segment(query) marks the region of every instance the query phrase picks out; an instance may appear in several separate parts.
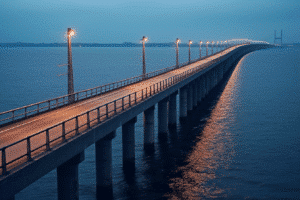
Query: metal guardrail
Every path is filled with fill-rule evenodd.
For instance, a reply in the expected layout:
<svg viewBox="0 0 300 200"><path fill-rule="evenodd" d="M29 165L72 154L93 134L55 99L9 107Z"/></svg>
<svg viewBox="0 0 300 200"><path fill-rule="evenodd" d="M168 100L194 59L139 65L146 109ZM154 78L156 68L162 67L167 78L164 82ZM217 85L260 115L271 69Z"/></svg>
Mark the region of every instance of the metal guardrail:
<svg viewBox="0 0 300 200"><path fill-rule="evenodd" d="M0 113L0 126L20 120L40 113L58 108L69 104L102 94L131 84L136 83L143 80L143 75L133 77L129 78L119 81L89 89L70 94L55 98L32 104ZM209 57L205 56L200 58L192 60L191 62L182 63L178 66L175 65L173 66L151 72L145 75L145 79L151 78L158 75L168 72L174 69L179 68L206 58ZM209 56L211 56L221 52L219 51Z"/></svg>
<svg viewBox="0 0 300 200"><path fill-rule="evenodd" d="M182 73L156 83L137 92L132 93L128 95L88 111L50 127L16 142L1 148L0 151L1 155L0 170L2 176L9 172L8 168L14 168L17 164L18 161L30 161L35 156L42 152L49 151L55 146L65 142L69 139L77 136L81 134L80 132L90 128L98 124L103 122L121 112L128 109L133 106L138 104L159 92L162 91L201 70L204 66L198 66ZM8 159L7 156L12 154L17 151L19 151L22 146L25 152L18 156ZM156 72L152 72L150 76L155 76Z"/></svg>

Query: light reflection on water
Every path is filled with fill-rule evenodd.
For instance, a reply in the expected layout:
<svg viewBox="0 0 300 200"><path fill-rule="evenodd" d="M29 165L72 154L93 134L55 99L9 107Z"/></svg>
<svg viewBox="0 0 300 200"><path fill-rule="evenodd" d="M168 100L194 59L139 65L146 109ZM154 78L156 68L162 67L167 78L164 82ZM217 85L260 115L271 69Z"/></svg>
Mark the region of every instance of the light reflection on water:
<svg viewBox="0 0 300 200"><path fill-rule="evenodd" d="M173 191L165 196L171 199L199 199L200 197L207 198L215 198L223 195L227 193L224 189L210 183L215 182L220 178L216 172L217 169L228 169L228 165L235 154L235 151L233 147L235 144L231 134L227 128L233 124L236 116L232 108L234 102L233 97L237 91L237 87L236 86L240 67L242 60L236 67L224 90L216 101L216 105L212 108L211 113L203 127L199 127L200 133L196 139L197 141L191 152L187 157L185 161L188 164L177 168L176 172L182 175L179 177L172 178L169 186Z"/></svg>

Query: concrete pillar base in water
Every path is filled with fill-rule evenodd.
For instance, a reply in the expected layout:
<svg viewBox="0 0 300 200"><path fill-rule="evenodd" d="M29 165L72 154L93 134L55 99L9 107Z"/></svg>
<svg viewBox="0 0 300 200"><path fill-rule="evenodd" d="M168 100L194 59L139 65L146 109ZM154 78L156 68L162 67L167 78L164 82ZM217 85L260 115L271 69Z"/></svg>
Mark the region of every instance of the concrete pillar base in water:
<svg viewBox="0 0 300 200"><path fill-rule="evenodd" d="M193 85L193 92L192 90L193 94L193 101L192 99L193 103L193 108L194 110L197 106L197 102L198 92L198 85L196 83L198 82L194 81L192 85Z"/></svg>
<svg viewBox="0 0 300 200"><path fill-rule="evenodd" d="M168 129L168 102L169 98L168 97L158 102L158 134L167 133Z"/></svg>
<svg viewBox="0 0 300 200"><path fill-rule="evenodd" d="M170 95L169 106L169 111L168 115L169 119L169 126L172 127L176 126L177 115L176 102L176 97L178 93L178 91L176 91L176 92Z"/></svg>
<svg viewBox="0 0 300 200"><path fill-rule="evenodd" d="M144 111L144 149L147 151L153 151L154 149L154 112L155 106L153 106Z"/></svg>
<svg viewBox="0 0 300 200"><path fill-rule="evenodd" d="M78 171L78 166L84 159L84 152L81 153L75 156L63 164L58 167L57 168L57 178L58 198L60 200L78 200L79 198L79 192Z"/></svg>
<svg viewBox="0 0 300 200"><path fill-rule="evenodd" d="M97 199L106 198L110 199L113 197L112 176L112 140L116 135L116 131L114 131L110 133L110 134L96 142L95 146L96 154L96 193Z"/></svg>
<svg viewBox="0 0 300 200"><path fill-rule="evenodd" d="M187 110L188 112L192 111L193 107L193 87L191 83L188 85L187 96Z"/></svg>
<svg viewBox="0 0 300 200"><path fill-rule="evenodd" d="M186 87L182 87L181 89L180 87L180 116L181 120L182 118L186 118L187 116L187 89Z"/></svg>
<svg viewBox="0 0 300 200"><path fill-rule="evenodd" d="M134 117L134 118L122 125L122 140L123 158L123 168L125 169L134 170L135 168L135 124L137 120L137 117Z"/></svg>

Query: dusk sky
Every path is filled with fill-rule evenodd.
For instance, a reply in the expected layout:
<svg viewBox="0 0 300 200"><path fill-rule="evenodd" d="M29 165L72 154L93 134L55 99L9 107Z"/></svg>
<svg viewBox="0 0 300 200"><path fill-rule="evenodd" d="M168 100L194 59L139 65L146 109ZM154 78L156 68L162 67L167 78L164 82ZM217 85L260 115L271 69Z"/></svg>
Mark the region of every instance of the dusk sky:
<svg viewBox="0 0 300 200"><path fill-rule="evenodd" d="M68 27L74 28L77 33L72 42L106 43L138 42L144 35L149 37L149 42L172 42L178 37L184 42L191 40L196 41L203 40L216 41L237 38L245 38L273 43L275 29L278 35L283 28L283 43L300 42L300 0L159 0L151 1L147 0L131 1L111 0L107 1L89 0L0 0L0 43L11 42L24 42L43 43L65 42L65 33Z"/></svg>

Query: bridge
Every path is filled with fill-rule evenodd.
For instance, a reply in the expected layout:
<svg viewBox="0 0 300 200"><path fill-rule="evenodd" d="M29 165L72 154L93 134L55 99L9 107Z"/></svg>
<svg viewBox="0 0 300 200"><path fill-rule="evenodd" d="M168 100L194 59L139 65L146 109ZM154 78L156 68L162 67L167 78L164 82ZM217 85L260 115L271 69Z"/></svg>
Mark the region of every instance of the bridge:
<svg viewBox="0 0 300 200"><path fill-rule="evenodd" d="M123 168L129 170L134 168L135 158L135 151L134 126L137 119L137 115L143 112L144 116L144 146L146 151L152 151L154 147L154 108L158 103L158 134L163 135L168 132L168 127L176 125L177 118L186 119L188 112L193 110L203 99L231 70L239 59L248 53L257 50L272 47L267 44L252 44L248 43L232 46L210 55L185 63L135 77L49 100L33 104L5 112L0 114L0 196L3 200L14 199L14 195L57 167L58 199L78 199L78 166L84 159L84 149L95 143L96 155L96 175L97 195L111 195L113 186L112 179L112 140L115 136L117 127L122 127ZM179 95L179 106L175 99ZM178 105L180 111L178 116L176 110Z"/></svg>

